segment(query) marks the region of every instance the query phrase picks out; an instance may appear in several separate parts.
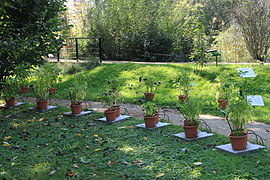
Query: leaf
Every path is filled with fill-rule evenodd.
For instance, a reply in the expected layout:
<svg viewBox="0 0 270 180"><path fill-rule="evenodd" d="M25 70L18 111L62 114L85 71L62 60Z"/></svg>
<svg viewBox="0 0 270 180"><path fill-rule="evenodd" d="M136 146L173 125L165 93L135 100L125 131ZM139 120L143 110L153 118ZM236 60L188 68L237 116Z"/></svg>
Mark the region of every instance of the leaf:
<svg viewBox="0 0 270 180"><path fill-rule="evenodd" d="M116 164L116 161L110 161L106 164L111 165L112 165Z"/></svg>
<svg viewBox="0 0 270 180"><path fill-rule="evenodd" d="M99 135L94 134L93 136L95 137L99 137Z"/></svg>
<svg viewBox="0 0 270 180"><path fill-rule="evenodd" d="M125 161L125 162L122 163L126 165L131 165L131 163Z"/></svg>
<svg viewBox="0 0 270 180"><path fill-rule="evenodd" d="M103 149L95 149L95 152L101 151Z"/></svg>
<svg viewBox="0 0 270 180"><path fill-rule="evenodd" d="M5 139L3 140L9 140L13 138L11 136L7 136L3 138Z"/></svg>
<svg viewBox="0 0 270 180"><path fill-rule="evenodd" d="M143 138L145 142L146 141L149 139L146 137Z"/></svg>
<svg viewBox="0 0 270 180"><path fill-rule="evenodd" d="M9 147L11 145L9 143L5 142L3 142L3 146L5 147Z"/></svg>
<svg viewBox="0 0 270 180"><path fill-rule="evenodd" d="M139 165L143 165L144 163L142 161L138 160L134 161L133 162Z"/></svg>
<svg viewBox="0 0 270 180"><path fill-rule="evenodd" d="M78 137L82 135L83 134L77 134L74 136L78 136Z"/></svg>
<svg viewBox="0 0 270 180"><path fill-rule="evenodd" d="M197 162L193 163L194 165L198 166L204 164L201 162Z"/></svg>
<svg viewBox="0 0 270 180"><path fill-rule="evenodd" d="M78 173L68 172L70 173L66 173L65 175L71 177L78 175L76 174Z"/></svg>
<svg viewBox="0 0 270 180"><path fill-rule="evenodd" d="M72 167L77 168L79 168L78 164L73 164Z"/></svg>
<svg viewBox="0 0 270 180"><path fill-rule="evenodd" d="M90 160L85 157L80 157L80 162L81 162L86 164L92 162Z"/></svg>
<svg viewBox="0 0 270 180"><path fill-rule="evenodd" d="M158 178L164 176L164 173L158 173L156 176L156 178Z"/></svg>
<svg viewBox="0 0 270 180"><path fill-rule="evenodd" d="M47 175L50 176L56 173L57 170L54 170L52 171Z"/></svg>
<svg viewBox="0 0 270 180"><path fill-rule="evenodd" d="M46 118L41 118L39 119L40 123L41 121L45 121L49 119Z"/></svg>

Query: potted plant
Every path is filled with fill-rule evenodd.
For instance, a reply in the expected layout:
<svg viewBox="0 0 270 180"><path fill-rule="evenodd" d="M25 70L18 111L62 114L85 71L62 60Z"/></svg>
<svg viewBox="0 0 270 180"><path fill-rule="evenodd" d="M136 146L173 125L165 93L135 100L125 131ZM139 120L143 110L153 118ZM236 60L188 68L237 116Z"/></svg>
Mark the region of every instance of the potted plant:
<svg viewBox="0 0 270 180"><path fill-rule="evenodd" d="M232 80L227 76L226 75L221 77L216 78L217 86L217 95L216 93L217 100L219 104L219 107L224 110L224 108L225 110L228 104L228 100L232 92L232 86L230 82Z"/></svg>
<svg viewBox="0 0 270 180"><path fill-rule="evenodd" d="M151 76L144 77L140 77L139 82L141 82L143 86L147 87L146 88L146 92L144 92L145 97L148 101L152 101L154 99L155 93L160 85L161 85L161 82L157 80L155 76L149 75Z"/></svg>
<svg viewBox="0 0 270 180"><path fill-rule="evenodd" d="M247 129L245 128L245 124L251 121L251 118L253 114L253 109L246 100L244 96L238 96L240 97L235 97L230 99L228 111L227 111L229 123L230 128L231 132L229 136L233 150L237 150L237 151L241 150L245 150L247 145Z"/></svg>
<svg viewBox="0 0 270 180"><path fill-rule="evenodd" d="M38 109L43 110L49 109L48 108L48 100L49 94L48 90L51 86L50 78L50 74L42 67L37 67L34 73L35 80L33 88L33 91L36 98L36 101Z"/></svg>
<svg viewBox="0 0 270 180"><path fill-rule="evenodd" d="M101 100L103 104L107 105L107 110L104 111L104 115L105 115L107 121L112 121L116 120L116 110L114 106L115 104L115 100L117 95L116 95L114 91L108 90L109 91L105 91L102 96Z"/></svg>
<svg viewBox="0 0 270 180"><path fill-rule="evenodd" d="M28 69L28 66L26 64L22 64L18 66L15 69L15 76L18 81L19 89L19 93L24 94L28 93L28 92L29 86L28 88L29 83L29 79L30 71L25 69Z"/></svg>
<svg viewBox="0 0 270 180"><path fill-rule="evenodd" d="M18 91L18 83L16 79L12 77L7 77L4 82L1 82L1 96L4 97L5 101L5 105L8 107L11 107L16 105L16 99L15 99L17 95Z"/></svg>
<svg viewBox="0 0 270 180"><path fill-rule="evenodd" d="M56 89L55 87L59 80L60 82L61 80L61 78L59 76L61 71L55 64L49 63L45 63L47 64L43 65L44 70L47 71L47 72L50 76L51 88L49 90L49 94L54 94L56 93Z"/></svg>
<svg viewBox="0 0 270 180"><path fill-rule="evenodd" d="M150 102L148 102L144 104L143 103L142 108L144 112L144 120L146 128L152 128L156 127L157 119L157 114L156 116L157 109L155 104Z"/></svg>
<svg viewBox="0 0 270 180"><path fill-rule="evenodd" d="M173 82L173 87L177 88L179 92L178 99L179 97L180 102L185 102L185 100L186 100L193 85L191 82L192 82L192 79L186 71L181 71L183 72L180 72L172 82Z"/></svg>
<svg viewBox="0 0 270 180"><path fill-rule="evenodd" d="M114 100L113 105L114 103L113 107L116 111L116 117L119 117L120 115L120 113L121 109L119 104L123 102L124 99L121 93L120 94L120 90L119 88L121 85L120 81L115 79L111 80L108 81L109 88L110 90L106 93L111 93L112 97Z"/></svg>
<svg viewBox="0 0 270 180"><path fill-rule="evenodd" d="M70 105L72 113L73 114L80 114L82 109L82 100L85 98L87 89L87 84L86 80L84 76L80 75L81 76L77 76L73 82L71 87L69 89L69 98L71 101L71 105Z"/></svg>
<svg viewBox="0 0 270 180"><path fill-rule="evenodd" d="M190 97L187 97L186 101L182 103L178 103L178 108L180 112L183 116L185 120L184 121L184 126L183 124L184 131L186 138L196 138L198 135L199 117L199 115L201 111L201 106L200 101Z"/></svg>

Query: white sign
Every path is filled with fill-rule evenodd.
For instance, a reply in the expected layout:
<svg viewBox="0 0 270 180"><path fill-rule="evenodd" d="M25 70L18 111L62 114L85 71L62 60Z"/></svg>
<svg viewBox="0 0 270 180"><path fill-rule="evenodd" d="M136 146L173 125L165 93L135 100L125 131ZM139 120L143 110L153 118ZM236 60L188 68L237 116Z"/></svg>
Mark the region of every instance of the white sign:
<svg viewBox="0 0 270 180"><path fill-rule="evenodd" d="M247 98L247 102L252 106L264 106L264 102L263 101L262 96L258 95L248 95Z"/></svg>
<svg viewBox="0 0 270 180"><path fill-rule="evenodd" d="M244 78L252 77L256 77L256 75L253 70L252 68L237 68L238 71L240 76Z"/></svg>

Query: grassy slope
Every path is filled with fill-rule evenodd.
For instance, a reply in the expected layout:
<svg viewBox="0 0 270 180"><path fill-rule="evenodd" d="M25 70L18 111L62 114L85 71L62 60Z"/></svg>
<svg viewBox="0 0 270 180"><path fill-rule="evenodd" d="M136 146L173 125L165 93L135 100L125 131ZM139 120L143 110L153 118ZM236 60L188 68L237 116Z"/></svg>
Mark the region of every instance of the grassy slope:
<svg viewBox="0 0 270 180"><path fill-rule="evenodd" d="M253 154L249 154L245 156L236 156L221 152L215 149L214 146L230 142L226 137L218 135L205 139L192 142L185 142L171 135L183 131L181 127L171 126L160 129L150 130L134 128L134 125L144 122L142 119L132 119L113 125L107 125L101 122L92 121L101 115L95 114L78 118L69 118L58 115L68 110L63 108L45 113L30 113L25 106L4 112L0 112L0 122L1 140L8 136L13 138L9 140L4 140L11 145L7 147L0 146L0 178L14 179L49 179L48 174L56 170L55 174L51 175L51 179L68 179L67 173L74 172L81 179L91 178L92 179L123 179L127 177L131 179L155 179L157 175L164 179L267 179L270 170L269 161L270 155L269 151L263 150ZM194 165L195 162L201 162L201 165Z"/></svg>
<svg viewBox="0 0 270 180"><path fill-rule="evenodd" d="M129 84L138 84L138 79L140 75L144 75L150 72L156 71L159 78L162 83L162 85L156 94L154 102L162 106L169 105L173 105L172 101L170 100L169 95L173 96L173 97L176 102L178 93L176 89L172 88L170 80L174 78L179 70L184 69L190 72L195 78L194 83L197 85L192 89L192 94L197 97L202 99L204 103L204 113L217 115L221 115L217 108L215 100L216 95L216 91L214 87L214 79L219 75L221 75L225 72L236 72L236 68L241 67L250 67L250 65L221 65L217 67L213 65L210 65L200 70L198 74L193 73L195 66L190 64L178 65L174 65L170 64L166 65L154 65L132 64L106 64L89 71L85 71L74 75L65 75L62 83L58 85L58 95L55 97L62 98L67 98L67 90L74 76L80 76L82 73L88 77L89 90L88 88L87 100L97 100L107 85L106 79L115 78L121 80L123 86L121 88L123 94L126 102L134 102L134 99L143 99L143 93L146 89L138 89L134 88L131 90L126 86ZM264 66L253 66L257 76L253 83L253 89L250 89L251 95L262 95L266 106L264 107L256 107L256 114L254 120L270 123L269 115L270 113L270 90L269 86L270 80L270 68L269 64ZM137 90L140 93L136 93Z"/></svg>

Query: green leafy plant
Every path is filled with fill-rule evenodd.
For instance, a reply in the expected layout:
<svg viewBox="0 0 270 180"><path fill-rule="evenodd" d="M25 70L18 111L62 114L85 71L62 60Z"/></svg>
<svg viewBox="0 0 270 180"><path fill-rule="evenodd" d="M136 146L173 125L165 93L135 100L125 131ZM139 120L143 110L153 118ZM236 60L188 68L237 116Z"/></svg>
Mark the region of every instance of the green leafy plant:
<svg viewBox="0 0 270 180"><path fill-rule="evenodd" d="M38 100L42 100L43 101L48 100L49 95L49 91L48 90L51 86L51 76L49 72L43 67L42 66L37 68L36 67L34 74L35 79L33 91L34 91L34 94Z"/></svg>
<svg viewBox="0 0 270 180"><path fill-rule="evenodd" d="M180 112L183 116L185 120L184 125L189 126L195 126L199 125L199 115L201 112L201 102L198 100L194 98L188 97L186 101L183 103L178 103L178 108Z"/></svg>
<svg viewBox="0 0 270 180"><path fill-rule="evenodd" d="M8 100L16 97L18 93L18 83L17 79L16 79L13 77L7 77L4 82L2 82L0 83L2 88L0 92L1 96L4 97L5 100Z"/></svg>
<svg viewBox="0 0 270 180"><path fill-rule="evenodd" d="M28 65L25 64L21 64L17 66L14 71L15 71L15 75L17 80L18 78L18 83L19 87L27 87L29 84L29 80L31 72L31 70L28 66Z"/></svg>
<svg viewBox="0 0 270 180"><path fill-rule="evenodd" d="M87 90L88 85L87 84L86 78L82 75L78 75L78 77L77 75L72 83L72 85L69 89L69 98L73 104L80 104L83 99L85 98Z"/></svg>
<svg viewBox="0 0 270 180"><path fill-rule="evenodd" d="M145 77L141 77L140 76L139 81L143 87L144 85L146 89L146 92L153 93L155 93L160 85L161 85L161 82L156 79L158 78L154 77L156 76L150 75Z"/></svg>
<svg viewBox="0 0 270 180"><path fill-rule="evenodd" d="M148 102L142 105L143 112L144 110L145 117L151 117L155 116L155 115L157 111L157 109L156 104L149 102Z"/></svg>
<svg viewBox="0 0 270 180"><path fill-rule="evenodd" d="M246 134L247 133L247 129L244 126L244 125L252 120L253 119L251 119L254 113L253 111L253 107L249 105L249 104L245 98L245 96L236 96L238 97L231 98L229 102L228 114L229 122L230 122L231 134L235 136L241 136Z"/></svg>
<svg viewBox="0 0 270 180"><path fill-rule="evenodd" d="M229 99L230 96L233 90L233 86L232 79L229 75L222 75L224 76L220 76L215 79L217 89L217 93L216 95L217 99L222 99L226 100Z"/></svg>
<svg viewBox="0 0 270 180"><path fill-rule="evenodd" d="M108 110L112 111L114 109L114 105L115 106L117 101L118 95L116 92L109 90L108 90L104 92L103 93L101 97L101 101L103 105L104 104L108 106Z"/></svg>
<svg viewBox="0 0 270 180"><path fill-rule="evenodd" d="M193 80L190 76L186 71L183 71L179 73L172 82L173 83L173 87L176 87L178 90L180 94L180 95L184 95L188 96L193 84L192 85L192 80Z"/></svg>
<svg viewBox="0 0 270 180"><path fill-rule="evenodd" d="M61 79L59 76L61 72L61 68L60 70L55 64L51 63L46 63L43 65L44 71L46 71L50 77L50 82L52 87L58 83L58 81L62 80Z"/></svg>

